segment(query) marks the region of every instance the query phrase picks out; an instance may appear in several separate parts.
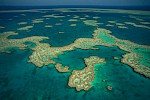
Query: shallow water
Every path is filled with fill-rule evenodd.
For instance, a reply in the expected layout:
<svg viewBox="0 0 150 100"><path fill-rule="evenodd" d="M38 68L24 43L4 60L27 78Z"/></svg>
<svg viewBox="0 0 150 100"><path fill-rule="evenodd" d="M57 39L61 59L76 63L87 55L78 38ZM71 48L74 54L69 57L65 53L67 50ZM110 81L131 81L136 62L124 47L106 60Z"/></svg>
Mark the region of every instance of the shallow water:
<svg viewBox="0 0 150 100"><path fill-rule="evenodd" d="M1 67L0 78L1 82L0 83L1 88L0 93L0 98L3 98L3 100L25 100L40 99L49 100L47 99L56 100L64 99L68 100L72 99L76 100L83 99L89 100L91 99L100 100L98 99L105 100L120 100L118 99L127 100L133 100L131 99L141 100L144 98L147 100L150 98L149 89L150 80L136 73L128 66L120 63L121 56L124 52L115 47L107 48L109 47L103 47L99 46L99 50L84 50L78 49L74 51L70 52L66 52L65 54L58 57L58 62L62 62L65 65L70 65L70 69L81 69L85 67L83 60L84 57L88 57L91 55L96 55L100 57L105 57L107 63L102 65L98 65L94 68L99 70L95 70L95 79L92 83L93 87L87 92L83 91L78 92L73 88L68 87L67 83L70 73L59 73L53 65L45 66L42 68L38 68L31 63L27 63L29 54L30 56L32 52L28 50L20 51L16 50L11 54L0 54ZM108 91L106 87L109 85L113 87L113 91ZM114 55L115 56L119 57L118 61L113 59ZM73 54L78 55L73 58ZM103 82L104 79L107 82Z"/></svg>

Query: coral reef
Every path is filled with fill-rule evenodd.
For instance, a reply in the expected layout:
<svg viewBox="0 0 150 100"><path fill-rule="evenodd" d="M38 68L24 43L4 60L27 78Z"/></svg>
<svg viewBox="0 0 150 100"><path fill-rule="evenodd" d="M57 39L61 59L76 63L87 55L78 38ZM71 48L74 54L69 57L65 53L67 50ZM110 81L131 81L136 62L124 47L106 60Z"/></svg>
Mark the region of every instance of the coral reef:
<svg viewBox="0 0 150 100"><path fill-rule="evenodd" d="M50 47L50 45L46 43L40 43L39 41L43 40L44 39L48 39L48 37L39 37L35 36L21 39L8 39L6 38L10 35L17 35L17 33L13 32L6 32L2 34L1 35L0 45L1 45L0 51L2 52L6 52L11 51L7 49L13 47L18 47L24 49L29 45L27 45L23 44L28 41L29 41L36 44L36 45L33 49L32 47L33 52L31 56L28 58L30 58L29 62L31 62L37 66L40 67L44 66L42 65L56 64L56 62L51 59L51 57L56 59L59 54L63 54L63 52L68 51L74 50L75 48L86 49L98 49L93 46L99 45L112 47L113 46L117 46L122 50L126 51L127 53L123 55L123 57L121 61L126 64L127 64L133 68L135 72L137 72L145 76L150 78L150 73L149 75L150 70L149 65L150 60L149 59L146 55L150 53L150 47L148 46L141 45L125 40L119 39L111 35L111 31L105 29L99 28L97 28L94 32L93 37L91 38L79 38L75 40L72 44L62 47Z"/></svg>
<svg viewBox="0 0 150 100"><path fill-rule="evenodd" d="M45 22L43 20L45 19L40 18L42 19L36 19L32 20L32 23L36 24L34 23L40 23Z"/></svg>
<svg viewBox="0 0 150 100"><path fill-rule="evenodd" d="M76 24L70 24L70 26L76 26Z"/></svg>
<svg viewBox="0 0 150 100"><path fill-rule="evenodd" d="M60 16L56 14L52 14L50 15L46 15L42 17L46 17L57 18L62 18L66 16Z"/></svg>
<svg viewBox="0 0 150 100"><path fill-rule="evenodd" d="M106 62L105 61L105 59L97 57L98 56L89 56L91 57L87 58L84 59L86 66L84 69L80 70L73 70L72 74L69 78L68 86L69 85L71 87L75 87L77 91L83 90L82 89L87 91L88 90L93 86L89 83L92 82L94 79L94 66L97 64Z"/></svg>
<svg viewBox="0 0 150 100"><path fill-rule="evenodd" d="M7 53L11 52L11 48L19 47L17 48L22 49L24 49L30 45L28 44L24 44L27 42L31 42L36 44L45 39L50 39L48 37L40 36L34 36L21 39L8 39L7 37L11 35L17 35L19 34L13 31L7 31L9 32L5 32L1 34L0 35L0 52L7 52Z"/></svg>
<svg viewBox="0 0 150 100"><path fill-rule="evenodd" d="M128 27L124 26L116 26L119 28L124 29L128 29Z"/></svg>
<svg viewBox="0 0 150 100"><path fill-rule="evenodd" d="M23 27L16 29L21 31L22 30L28 30L34 27L32 26L27 26Z"/></svg>
<svg viewBox="0 0 150 100"><path fill-rule="evenodd" d="M112 87L111 86L107 86L107 88L110 92L112 89Z"/></svg>
<svg viewBox="0 0 150 100"><path fill-rule="evenodd" d="M96 20L87 20L83 21L84 23L84 24L92 26L97 26L99 23L98 24Z"/></svg>
<svg viewBox="0 0 150 100"><path fill-rule="evenodd" d="M69 67L67 66L62 67L62 64L57 63L56 65L55 63L55 69L56 67L57 71L62 72L70 72Z"/></svg>
<svg viewBox="0 0 150 100"><path fill-rule="evenodd" d="M46 28L50 28L54 26L51 25L45 25Z"/></svg>
<svg viewBox="0 0 150 100"><path fill-rule="evenodd" d="M150 27L149 26L141 25L136 24L132 22L125 22L125 24L127 24L131 25L135 27L145 28L150 30Z"/></svg>
<svg viewBox="0 0 150 100"><path fill-rule="evenodd" d="M67 21L73 21L71 22L78 21L77 19L76 19L70 19Z"/></svg>
<svg viewBox="0 0 150 100"><path fill-rule="evenodd" d="M18 25L22 25L27 24L27 22L19 22Z"/></svg>

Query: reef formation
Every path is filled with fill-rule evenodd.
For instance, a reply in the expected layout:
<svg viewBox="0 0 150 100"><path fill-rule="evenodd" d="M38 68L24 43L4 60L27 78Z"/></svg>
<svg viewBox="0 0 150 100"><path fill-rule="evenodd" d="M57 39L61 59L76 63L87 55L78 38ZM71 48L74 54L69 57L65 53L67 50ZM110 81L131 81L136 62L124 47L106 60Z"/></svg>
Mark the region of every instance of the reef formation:
<svg viewBox="0 0 150 100"><path fill-rule="evenodd" d="M122 56L121 62L128 65L132 67L135 72L139 73L144 76L150 78L150 59L149 61L150 47L148 46L140 45L127 40L125 40L119 39L112 35L111 36L111 31L105 29L99 28L97 28L94 32L92 38L79 38L75 40L72 44L66 46L60 47L51 47L51 45L47 43L45 43L39 42L45 39L49 39L48 37L40 36L34 36L21 39L9 39L7 38L11 35L17 35L19 34L11 31L9 32L5 32L1 34L0 35L0 52L11 52L12 48L16 47L20 49L25 49L32 44L25 44L28 42L34 43L36 45L30 49L34 52L29 56L29 60L28 62L34 63L37 67L41 67L45 65L54 64L56 68L59 72L70 72L69 67L70 66L61 67L63 66L52 59L59 57L57 56L61 54L62 54L66 51L71 51L77 48L84 49L99 49L94 46L100 45L98 46L106 46L111 47L116 46L127 53ZM74 70L71 76L70 76L68 85L71 87L75 87L79 91L82 89L87 90L91 88L90 82L93 81L94 73L93 69L95 64L100 63L105 61L100 58L94 57L90 57L84 59L87 66L83 70L79 71ZM81 84L79 84L79 79L75 78L78 77L82 78L82 80L80 79ZM84 80L84 78L90 79L88 80ZM90 77L86 76L86 75L90 75ZM85 74L86 77L84 77Z"/></svg>
<svg viewBox="0 0 150 100"><path fill-rule="evenodd" d="M97 57L98 56L91 56L88 58L84 58L84 59L86 66L84 69L80 70L75 70L73 71L71 77L70 75L68 85L71 87L76 87L77 92L78 91L82 90L82 89L87 91L88 90L93 86L89 83L92 82L94 79L94 67L96 64L105 63L105 59Z"/></svg>

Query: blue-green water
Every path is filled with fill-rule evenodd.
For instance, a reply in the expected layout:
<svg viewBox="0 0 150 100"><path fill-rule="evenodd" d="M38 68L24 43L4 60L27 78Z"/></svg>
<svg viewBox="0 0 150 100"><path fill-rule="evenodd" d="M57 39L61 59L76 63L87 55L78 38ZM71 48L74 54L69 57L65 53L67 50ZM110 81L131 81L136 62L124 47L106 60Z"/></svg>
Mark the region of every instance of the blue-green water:
<svg viewBox="0 0 150 100"><path fill-rule="evenodd" d="M114 27L109 27L105 25L110 24L108 21L115 21L118 23L131 22L142 25L140 22L132 18L129 18L130 15L135 16L144 20L144 22L150 22L150 19L148 15L141 15L124 14L104 13L84 12L86 13L72 12L74 13L68 12L62 12L64 13L56 12L49 11L45 13L37 12L36 12L33 14L28 12L20 13L10 13L12 14L6 13L2 13L1 19L0 22L1 26L7 27L3 29L1 29L0 28L1 32L10 31L15 31L19 33L21 35L14 36L10 36L10 38L22 38L32 36L34 35L39 36L47 36L52 38L44 42L50 43L53 46L64 46L70 44L75 40L78 38L88 38L92 37L93 31L98 27L105 28L112 31L114 36L118 37L117 38L129 40L136 43L146 45L150 45L150 39L149 32L150 34L150 29L135 27L131 25L126 24L125 26L129 28L127 29L121 29L116 26L117 25L112 24ZM101 24L96 27L92 26L88 26L83 23L84 20L96 20L100 23L104 23L102 24ZM60 18L54 18L48 19L41 17L45 15L49 15L51 14L57 14L60 16L64 16L66 17ZM34 27L28 31L20 31L16 29L26 26L31 26L29 25L33 26L34 24ZM83 20L82 19L78 19L78 21L73 22L67 21L70 19L74 19L73 17L77 15L81 18L87 18ZM42 18L44 22L40 23L33 24L32 21L32 20L37 19L41 18ZM19 22L28 22L28 24L26 25L18 25ZM52 28L47 28L43 27L46 25L51 25L54 27ZM74 27L70 27L69 25L71 24L75 24L78 26ZM92 18L96 16L101 17L97 19ZM61 23L63 25L54 25L57 23ZM64 32L64 34L58 34L58 32ZM23 16L19 14L26 14L26 16ZM150 27L150 24L145 25ZM89 15L89 17L84 17L87 15ZM18 16L19 17L14 17L14 16ZM9 20L9 19L13 19L14 20ZM70 15L71 16L66 16L68 15ZM68 28L69 26L69 30Z"/></svg>
<svg viewBox="0 0 150 100"><path fill-rule="evenodd" d="M98 47L101 49L96 51L92 50L86 50L86 51L79 49L76 50L71 52L67 52L63 55L59 57L59 61L57 62L63 62L65 63L70 65L71 69L79 69L83 68L82 64L85 66L82 61L84 57L87 57L91 55L96 55L101 57L105 57L107 63L101 66L96 66L97 70L95 72L95 80L96 81L92 82L93 86L90 90L86 92L84 91L77 92L74 88L70 88L67 84L70 73L59 73L55 68L53 65L45 66L42 68L38 68L32 64L31 63L27 63L28 59L28 56L31 55L31 51L29 50L20 51L16 50L11 54L0 54L0 58L1 64L0 69L0 84L1 88L0 93L0 98L2 98L2 100L61 100L59 99L68 100L80 100L84 99L89 100L93 99L96 100L121 100L119 99L126 100L141 100L143 99L148 100L150 96L149 92L149 88L150 80L134 72L133 71L130 67L121 63L120 62L121 54L125 53L124 52L115 47ZM108 91L106 88L108 84L109 85L113 87L113 91ZM115 56L119 57L119 59L114 61L113 56ZM73 54L74 54L78 55L73 58ZM106 82L101 81L106 79ZM66 58L65 62L63 58ZM108 55L106 54L110 54L110 56Z"/></svg>
<svg viewBox="0 0 150 100"><path fill-rule="evenodd" d="M8 54L2 53L0 55L0 100L92 100L90 99L97 100L149 100L150 96L150 79L143 76L133 71L131 67L127 65L121 63L122 56L125 52L116 47L97 46L100 50L88 50L76 49L72 51L66 52L58 57L55 61L63 64L69 66L70 70L80 70L85 67L84 58L91 56L98 56L106 59L106 64L96 66L95 75L95 79L92 83L93 87L88 91L83 91L77 92L75 89L68 86L68 79L71 73L61 73L57 71L53 65L44 66L41 68L37 68L33 63L28 63L29 57L32 53L31 49L23 50L14 49L12 53ZM127 22L133 22L137 24L141 24L134 19L128 18L129 14L100 13L88 12L84 13L74 12L76 13L66 12L62 13L53 11L48 11L45 13L40 12L32 13L28 12L16 13L1 13L0 19L0 26L4 26L5 28L0 29L1 33L7 31L15 31L20 34L16 36L11 36L8 38L22 38L32 36L46 36L50 38L49 40L45 40L42 42L50 43L51 46L64 46L70 44L75 40L79 38L91 38L94 30L98 27L108 29L112 31L114 36L121 39L126 39L136 43L146 45L150 45L150 30L143 28L139 28L129 25L125 25L129 29L120 29L115 26L113 27L107 27L108 21L114 20L120 23ZM25 26L33 25L32 20L36 19L49 14L58 14L67 17L53 19L55 18L47 19L44 18L44 22L35 24L33 28L28 31L20 31L16 29ZM87 15L91 16L86 18L86 20L96 20L101 23L105 23L97 26L88 26L83 23L84 20L80 19L76 22L69 22L68 20L73 18L76 15L82 18ZM133 15L145 20L146 22L150 22L150 16L146 15ZM25 21L29 23L26 25L18 25L17 23ZM108 84L113 87L112 91L108 91L107 88ZM45 28L44 25L52 25L52 28ZM97 19L93 19L94 16L98 16L102 18ZM71 24L78 24L74 27L69 26ZM61 23L63 25L54 25L57 23ZM114 57L118 57L118 60L114 60ZM22 16L19 14L26 14L26 16ZM63 34L59 34L58 32L64 32ZM14 20L7 20L11 18ZM17 15L19 17L13 17ZM146 26L150 26L149 24ZM106 80L105 82L102 80Z"/></svg>

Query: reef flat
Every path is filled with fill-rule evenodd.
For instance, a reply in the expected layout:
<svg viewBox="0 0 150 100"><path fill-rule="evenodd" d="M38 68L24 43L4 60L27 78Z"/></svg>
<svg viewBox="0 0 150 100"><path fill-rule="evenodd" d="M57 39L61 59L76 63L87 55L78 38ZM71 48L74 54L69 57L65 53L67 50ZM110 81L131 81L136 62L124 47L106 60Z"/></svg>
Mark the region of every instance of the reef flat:
<svg viewBox="0 0 150 100"><path fill-rule="evenodd" d="M127 24L131 25L135 27L139 27L149 29L150 31L150 27L148 26L142 25L138 25L132 22L125 22L125 24Z"/></svg>
<svg viewBox="0 0 150 100"><path fill-rule="evenodd" d="M71 21L74 22L75 20L75 22L79 20L75 19L70 19L67 21Z"/></svg>
<svg viewBox="0 0 150 100"><path fill-rule="evenodd" d="M50 39L48 37L40 36L42 37L38 36L34 36L21 39L8 39L9 36L13 35L17 35L19 34L13 31L8 31L10 32L5 32L1 34L0 35L0 52L5 52L10 53L12 48L18 47L18 48L22 50L22 49L26 49L26 47L30 46L30 44L26 44L26 42L31 42L36 44L45 39Z"/></svg>
<svg viewBox="0 0 150 100"><path fill-rule="evenodd" d="M24 30L28 30L34 27L32 26L27 26L17 29L21 31Z"/></svg>
<svg viewBox="0 0 150 100"><path fill-rule="evenodd" d="M22 25L27 24L27 22L20 22L17 24Z"/></svg>
<svg viewBox="0 0 150 100"><path fill-rule="evenodd" d="M62 64L57 63L56 65L55 63L55 68L60 72L70 72L69 67L68 66L64 66L63 68Z"/></svg>
<svg viewBox="0 0 150 100"><path fill-rule="evenodd" d="M35 23L42 23L44 19L40 18L42 19L36 19L32 20L33 25Z"/></svg>
<svg viewBox="0 0 150 100"><path fill-rule="evenodd" d="M96 26L99 24L100 24L99 22L98 24L96 20L86 20L83 22L87 25Z"/></svg>
<svg viewBox="0 0 150 100"><path fill-rule="evenodd" d="M105 59L97 57L98 56L91 56L88 58L84 58L84 59L86 66L84 69L80 70L73 70L72 74L69 78L68 86L69 85L71 87L76 87L77 92L78 91L82 90L82 89L86 91L90 89L92 86L90 83L91 82L94 80L94 67L96 64L105 63Z"/></svg>

